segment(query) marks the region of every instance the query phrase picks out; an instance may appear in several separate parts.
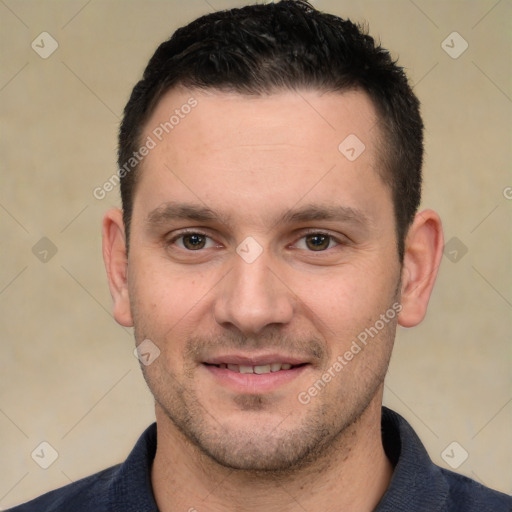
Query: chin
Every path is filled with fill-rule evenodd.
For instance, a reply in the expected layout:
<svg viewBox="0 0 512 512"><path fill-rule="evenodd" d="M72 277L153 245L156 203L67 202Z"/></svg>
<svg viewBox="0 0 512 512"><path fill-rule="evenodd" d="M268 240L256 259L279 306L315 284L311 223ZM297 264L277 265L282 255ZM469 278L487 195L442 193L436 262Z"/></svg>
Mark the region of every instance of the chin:
<svg viewBox="0 0 512 512"><path fill-rule="evenodd" d="M203 440L196 446L207 456L221 466L242 471L267 473L272 472L289 472L304 466L310 457L311 448L297 435L289 434L280 438L276 436L270 438L266 435L259 436L252 431L249 436L239 432L235 434L230 432L229 437L224 434L218 439Z"/></svg>

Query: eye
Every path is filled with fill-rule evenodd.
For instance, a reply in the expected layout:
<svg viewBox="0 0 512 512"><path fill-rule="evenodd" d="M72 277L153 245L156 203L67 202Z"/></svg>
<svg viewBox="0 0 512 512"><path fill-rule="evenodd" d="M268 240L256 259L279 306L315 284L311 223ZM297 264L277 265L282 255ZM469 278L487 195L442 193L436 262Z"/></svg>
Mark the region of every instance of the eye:
<svg viewBox="0 0 512 512"><path fill-rule="evenodd" d="M297 244L298 249L304 249L317 252L324 251L333 247L339 245L332 236L324 233L311 233L301 238Z"/></svg>
<svg viewBox="0 0 512 512"><path fill-rule="evenodd" d="M205 248L214 247L215 243L207 236L201 233L190 232L192 233L186 233L179 236L171 241L179 247L191 251L197 251Z"/></svg>

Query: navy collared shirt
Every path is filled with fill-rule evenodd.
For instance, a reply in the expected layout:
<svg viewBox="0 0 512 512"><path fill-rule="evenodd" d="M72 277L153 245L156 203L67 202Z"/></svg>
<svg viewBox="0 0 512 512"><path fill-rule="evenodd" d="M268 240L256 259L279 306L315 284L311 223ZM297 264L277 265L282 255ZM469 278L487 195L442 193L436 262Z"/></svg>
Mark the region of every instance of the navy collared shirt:
<svg viewBox="0 0 512 512"><path fill-rule="evenodd" d="M394 466L394 472L389 486L374 512L512 512L512 497L490 489L466 477L441 468L433 464L421 442L409 424L398 414L384 407L382 417L382 432L384 448L388 457ZM156 451L156 424L152 424L141 436L125 462L43 495L29 502L11 509L7 512L158 512L151 486L151 467Z"/></svg>

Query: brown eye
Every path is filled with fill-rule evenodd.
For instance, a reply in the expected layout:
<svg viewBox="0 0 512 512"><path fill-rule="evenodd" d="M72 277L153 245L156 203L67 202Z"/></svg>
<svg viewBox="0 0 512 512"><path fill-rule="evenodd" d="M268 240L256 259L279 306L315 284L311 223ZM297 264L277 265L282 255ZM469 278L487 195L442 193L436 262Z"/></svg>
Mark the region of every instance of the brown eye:
<svg viewBox="0 0 512 512"><path fill-rule="evenodd" d="M318 233L319 234L313 234L305 236L305 240L307 248L313 251L321 251L325 250L329 247L331 240L330 236Z"/></svg>
<svg viewBox="0 0 512 512"><path fill-rule="evenodd" d="M207 237L203 235L199 234L188 234L183 236L182 237L182 242L184 247L189 250L197 250L202 249L206 246Z"/></svg>

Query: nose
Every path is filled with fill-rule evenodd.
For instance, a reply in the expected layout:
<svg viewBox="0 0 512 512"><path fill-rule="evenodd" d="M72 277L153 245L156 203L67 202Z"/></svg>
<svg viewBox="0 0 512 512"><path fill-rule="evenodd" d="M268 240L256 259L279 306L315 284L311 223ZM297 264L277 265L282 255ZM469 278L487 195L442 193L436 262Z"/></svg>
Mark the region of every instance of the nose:
<svg viewBox="0 0 512 512"><path fill-rule="evenodd" d="M245 336L252 336L258 334L269 326L281 326L290 322L294 312L294 294L286 285L280 276L275 264L271 269L269 259L262 255L255 261L249 264L236 254L232 271L227 274L218 290L218 294L214 307L214 316L217 323L225 328L235 328Z"/></svg>

